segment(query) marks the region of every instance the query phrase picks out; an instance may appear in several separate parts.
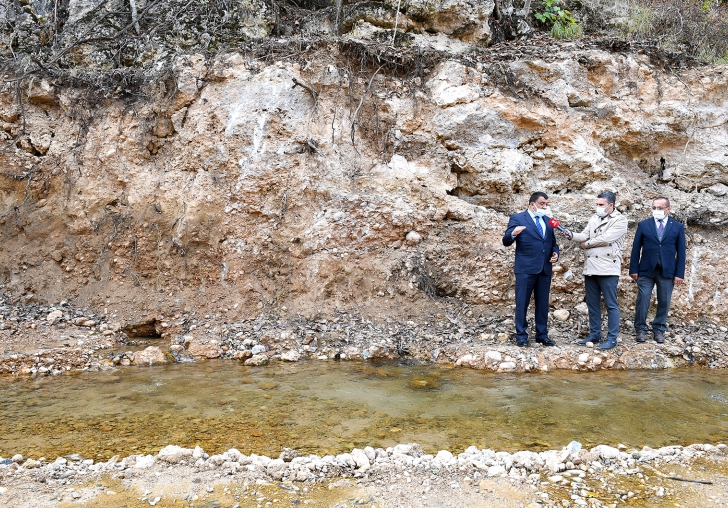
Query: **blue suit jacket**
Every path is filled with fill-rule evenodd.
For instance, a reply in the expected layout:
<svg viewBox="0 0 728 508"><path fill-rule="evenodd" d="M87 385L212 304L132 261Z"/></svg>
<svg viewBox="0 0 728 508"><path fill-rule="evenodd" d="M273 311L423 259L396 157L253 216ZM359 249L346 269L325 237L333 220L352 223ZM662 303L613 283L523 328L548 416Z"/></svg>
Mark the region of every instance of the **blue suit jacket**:
<svg viewBox="0 0 728 508"><path fill-rule="evenodd" d="M553 229L548 223L550 217L542 217L545 224L545 238L540 235L534 221L527 210L510 216L508 226L502 240L503 246L509 246L515 242L516 246L514 273L537 274L543 272L547 275L552 275L552 265L549 261L553 253L559 251ZM513 230L519 226L527 226L514 240L512 236Z"/></svg>
<svg viewBox="0 0 728 508"><path fill-rule="evenodd" d="M662 276L666 278L684 278L685 273L686 253L685 235L683 224L674 220L669 215L664 229L662 241L658 239L657 229L653 218L641 221L638 225L631 253L629 273L647 276L651 276L655 270L659 259L662 266Z"/></svg>

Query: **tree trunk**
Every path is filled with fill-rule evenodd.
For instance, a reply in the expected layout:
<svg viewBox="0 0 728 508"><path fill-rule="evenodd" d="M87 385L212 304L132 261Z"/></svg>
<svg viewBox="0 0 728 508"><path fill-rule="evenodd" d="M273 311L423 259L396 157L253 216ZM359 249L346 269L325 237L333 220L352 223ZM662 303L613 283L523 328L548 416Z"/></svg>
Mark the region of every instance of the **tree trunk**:
<svg viewBox="0 0 728 508"><path fill-rule="evenodd" d="M533 30L528 21L531 7L531 0L525 0L521 10L516 10L514 4L514 0L495 0L495 5L493 13L493 17L494 21L491 25L493 29L495 44L504 40L511 40L523 37L532 32Z"/></svg>
<svg viewBox="0 0 728 508"><path fill-rule="evenodd" d="M521 12L521 16L522 18L527 20L530 14L531 0L526 0L524 4L524 6Z"/></svg>
<svg viewBox="0 0 728 508"><path fill-rule="evenodd" d="M342 0L336 0L336 12L335 27L335 31L336 35L340 35L340 29L339 24L340 16L342 8Z"/></svg>
<svg viewBox="0 0 728 508"><path fill-rule="evenodd" d="M138 36L140 33L140 27L138 23L138 14L137 10L136 1L134 0L129 0L130 5L131 9L131 13L132 19L136 33Z"/></svg>

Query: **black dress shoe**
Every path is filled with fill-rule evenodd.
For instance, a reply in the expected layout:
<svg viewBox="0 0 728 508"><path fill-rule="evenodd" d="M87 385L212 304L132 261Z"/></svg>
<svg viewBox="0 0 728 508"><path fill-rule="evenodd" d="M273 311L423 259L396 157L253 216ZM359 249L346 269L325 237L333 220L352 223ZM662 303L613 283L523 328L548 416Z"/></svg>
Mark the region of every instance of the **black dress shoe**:
<svg viewBox="0 0 728 508"><path fill-rule="evenodd" d="M637 333L636 342L642 343L646 342L646 332L642 331Z"/></svg>
<svg viewBox="0 0 728 508"><path fill-rule="evenodd" d="M606 341L598 346L597 349L602 350L607 350L615 348L617 344L616 340L606 340Z"/></svg>
<svg viewBox="0 0 728 508"><path fill-rule="evenodd" d="M517 340L515 344L519 347L528 347L528 341L526 340Z"/></svg>
<svg viewBox="0 0 728 508"><path fill-rule="evenodd" d="M535 341L545 346L556 346L556 342L554 340L547 338L545 339L538 339Z"/></svg>
<svg viewBox="0 0 728 508"><path fill-rule="evenodd" d="M654 339L657 343L661 344L665 342L665 338L663 333L659 332L655 332L654 335Z"/></svg>

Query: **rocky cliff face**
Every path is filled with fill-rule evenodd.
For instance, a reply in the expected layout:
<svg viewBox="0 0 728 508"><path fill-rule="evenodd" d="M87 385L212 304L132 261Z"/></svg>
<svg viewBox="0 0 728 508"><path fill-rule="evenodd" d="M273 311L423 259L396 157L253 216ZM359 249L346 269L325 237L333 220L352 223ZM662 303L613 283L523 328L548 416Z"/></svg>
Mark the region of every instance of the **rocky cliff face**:
<svg viewBox="0 0 728 508"><path fill-rule="evenodd" d="M110 302L127 310L129 321L148 315L227 311L229 320L271 310L313 316L346 309L399 317L424 315L443 302L462 302L484 313L510 314L513 296L512 251L500 245L509 214L525 209L531 191L547 191L556 217L570 229L581 229L592 213L595 195L606 188L617 192L619 209L630 218L629 246L637 221L649 216L650 200L663 194L671 199L675 217L689 225L687 284L674 295L673 314L684 319L725 313L728 296L725 227L728 215L728 67L667 68L655 53L611 49L598 40L562 44L545 38L486 49L466 43L487 38L487 30L459 30L460 39L448 38L449 3L437 16L416 15L419 3L409 2L403 23L430 23L410 47L383 47L362 20L341 41L269 41L267 51L229 51L211 56L192 53L173 57L167 79L150 83L142 97L90 99L83 89L64 87L50 79L32 80L21 88L7 82L0 96L4 150L0 156L0 283L15 296L52 301L73 298L99 308ZM571 309L583 300L580 250L562 240L562 255L552 287L553 307ZM625 267L619 293L626 310L633 303L636 292Z"/></svg>

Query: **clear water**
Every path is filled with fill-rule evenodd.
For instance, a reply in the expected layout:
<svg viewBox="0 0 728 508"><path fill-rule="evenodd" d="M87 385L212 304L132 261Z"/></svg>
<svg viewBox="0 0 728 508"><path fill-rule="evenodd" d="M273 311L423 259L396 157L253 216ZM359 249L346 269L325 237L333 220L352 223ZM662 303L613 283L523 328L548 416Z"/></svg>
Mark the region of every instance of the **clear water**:
<svg viewBox="0 0 728 508"><path fill-rule="evenodd" d="M430 453L445 448L457 453L472 445L506 451L560 448L574 439L585 445L623 443L631 447L728 442L728 372L701 370L579 373L575 372L517 375L424 366L360 363L296 363L254 369L230 362L216 361L149 368L131 368L70 376L35 378L0 378L0 456L55 457L73 453L96 459L135 453L157 453L164 445L201 446L211 455L234 447L243 452L277 456L284 446L319 455L342 452L363 446L386 447L397 443L418 442Z"/></svg>

